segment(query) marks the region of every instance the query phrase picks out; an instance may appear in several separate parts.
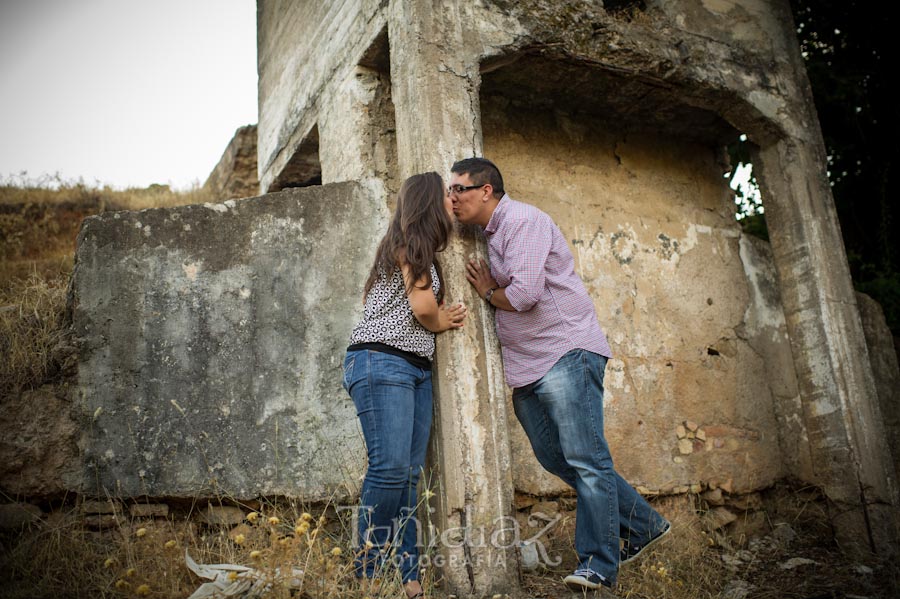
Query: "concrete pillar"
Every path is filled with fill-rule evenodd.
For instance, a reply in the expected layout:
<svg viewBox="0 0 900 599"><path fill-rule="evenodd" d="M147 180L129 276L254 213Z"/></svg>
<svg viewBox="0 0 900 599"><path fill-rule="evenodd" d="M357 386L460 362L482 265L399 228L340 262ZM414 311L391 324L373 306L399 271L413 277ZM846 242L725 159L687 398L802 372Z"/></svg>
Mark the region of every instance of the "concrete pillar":
<svg viewBox="0 0 900 599"><path fill-rule="evenodd" d="M897 552L900 526L896 480L863 331L826 168L826 153L807 75L790 19L782 22L788 52L781 80L784 96L793 100L788 108L780 112L782 137L763 141L753 163L762 187L767 221L796 372L816 482L822 486L830 502L830 514L838 543L850 553L877 551L880 555Z"/></svg>
<svg viewBox="0 0 900 599"><path fill-rule="evenodd" d="M319 118L319 156L322 167L322 184L352 180L365 181L374 187L382 186L381 195L394 196L399 186L396 180L396 159L394 109L390 95L390 80L388 74L363 66L356 66L348 70L342 79L337 78L327 88L322 103L325 108Z"/></svg>
<svg viewBox="0 0 900 599"><path fill-rule="evenodd" d="M440 530L439 552L446 565L443 573L449 587L448 592L461 597L479 597L510 591L518 585L517 557L511 545L514 537L513 494L504 389L499 350L489 307L471 291L464 275L464 261L471 253L485 254L478 237L464 230L441 256L450 301L463 301L469 306L470 318L464 329L438 336L436 368L434 373L436 410L431 456L440 480L435 500L437 525ZM393 0L389 12L392 95L396 112L398 159L400 179L417 172L436 170L446 177L453 160L482 152L478 98L479 79L476 32L468 28L473 21L470 4L462 1Z"/></svg>
<svg viewBox="0 0 900 599"><path fill-rule="evenodd" d="M815 473L830 502L831 516L839 544L851 552L875 550L882 554L896 549L898 531L896 483L866 346L836 212L825 169L825 151L814 112L807 117L806 139L783 139L761 149L753 163L762 184L768 226L791 344Z"/></svg>

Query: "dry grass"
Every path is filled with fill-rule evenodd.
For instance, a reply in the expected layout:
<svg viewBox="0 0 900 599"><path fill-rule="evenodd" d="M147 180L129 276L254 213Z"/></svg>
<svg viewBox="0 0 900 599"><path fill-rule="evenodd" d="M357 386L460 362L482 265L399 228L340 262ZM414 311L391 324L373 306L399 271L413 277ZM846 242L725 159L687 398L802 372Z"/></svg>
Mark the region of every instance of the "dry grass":
<svg viewBox="0 0 900 599"><path fill-rule="evenodd" d="M673 599L698 599L719 597L723 584L728 580L728 574L717 552L711 548L715 541L704 532L690 496L679 496L658 500L653 506L672 522L673 529L670 535L638 560L622 567L619 574L617 594L624 598ZM546 538L548 556L562 556L560 565L524 575L525 586L531 596L553 598L562 596L566 592L561 580L573 571L578 561L573 547L574 529L574 513L567 513Z"/></svg>
<svg viewBox="0 0 900 599"><path fill-rule="evenodd" d="M65 265L70 266L77 234L83 219L87 216L110 210L137 210L209 202L214 201L209 192L198 187L183 191L173 190L164 185L152 185L146 188L117 190L107 186L94 186L51 178L36 181L25 179L8 179L0 181L0 288L9 280L34 274L58 274L65 271Z"/></svg>
<svg viewBox="0 0 900 599"><path fill-rule="evenodd" d="M47 279L39 275L33 275L25 279L15 279L0 288L0 354L4 357L0 362L0 398L10 397L26 389L36 387L55 380L64 370L71 354L65 340L64 314L66 301L67 277L62 275Z"/></svg>
<svg viewBox="0 0 900 599"><path fill-rule="evenodd" d="M97 212L108 210L138 210L149 208L167 207L215 201L209 192L198 185L186 190L173 190L167 185L154 184L144 188L134 188L116 189L108 185L86 183L82 180L66 180L56 176L47 176L36 179L30 178L26 175L0 178L0 206L29 204L38 205L62 205L95 206Z"/></svg>
<svg viewBox="0 0 900 599"><path fill-rule="evenodd" d="M120 508L115 515L115 525L102 531L89 531L85 516L76 509L55 512L50 518L22 534L0 537L0 567L5 580L0 596L17 599L80 597L149 597L166 598L187 597L207 581L194 575L185 564L185 550L199 564L238 564L255 569L250 579L264 579L271 586L262 596L274 599L301 597L310 599L391 598L404 596L397 572L386 570L377 587L362 589L353 572L350 512L336 513L329 505L316 509L289 502L272 502L257 506L243 506L244 522L234 525L208 525L186 512L169 518L138 519L125 516ZM422 582L430 592L433 581L428 577ZM304 572L296 577L295 567Z"/></svg>
<svg viewBox="0 0 900 599"><path fill-rule="evenodd" d="M724 566L717 553L711 549L714 543L713 539L704 531L697 513L695 496L670 498L657 503L656 507L669 518L673 526L672 533L656 547L648 549L649 554L623 567L620 576L620 594L624 597L642 597L658 599L714 598L719 596L722 586L728 579Z"/></svg>

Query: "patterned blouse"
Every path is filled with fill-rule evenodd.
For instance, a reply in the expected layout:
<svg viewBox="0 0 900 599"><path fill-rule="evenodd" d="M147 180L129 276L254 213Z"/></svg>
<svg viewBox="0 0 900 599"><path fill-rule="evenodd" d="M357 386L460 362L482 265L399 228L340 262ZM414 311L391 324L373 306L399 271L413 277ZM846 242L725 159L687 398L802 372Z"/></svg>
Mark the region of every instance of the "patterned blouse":
<svg viewBox="0 0 900 599"><path fill-rule="evenodd" d="M367 295L366 299L363 319L358 323L351 334L350 344L367 343L382 343L432 360L435 349L435 334L423 327L415 317L409 302L402 273L399 268L395 268L389 279L383 271ZM432 290L436 298L441 284L435 267L432 263L430 271L432 282Z"/></svg>

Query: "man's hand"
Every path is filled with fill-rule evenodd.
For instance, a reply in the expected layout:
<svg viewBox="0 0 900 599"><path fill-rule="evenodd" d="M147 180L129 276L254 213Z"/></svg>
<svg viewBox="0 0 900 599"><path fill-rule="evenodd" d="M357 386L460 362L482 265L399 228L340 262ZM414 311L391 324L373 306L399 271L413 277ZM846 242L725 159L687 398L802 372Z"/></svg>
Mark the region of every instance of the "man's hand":
<svg viewBox="0 0 900 599"><path fill-rule="evenodd" d="M483 300L488 290L499 287L496 281L491 274L488 266L483 259L476 260L470 259L466 266L466 278L476 290Z"/></svg>

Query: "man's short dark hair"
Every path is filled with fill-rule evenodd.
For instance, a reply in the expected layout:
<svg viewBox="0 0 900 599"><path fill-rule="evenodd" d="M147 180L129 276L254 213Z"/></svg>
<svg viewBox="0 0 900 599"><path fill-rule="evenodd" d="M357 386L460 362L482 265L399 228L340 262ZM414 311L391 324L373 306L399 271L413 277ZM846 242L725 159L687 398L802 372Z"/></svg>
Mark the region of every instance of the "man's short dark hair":
<svg viewBox="0 0 900 599"><path fill-rule="evenodd" d="M485 158L474 157L460 160L454 163L451 168L451 172L462 175L468 175L474 185L480 185L490 184L493 189L492 195L497 198L502 198L505 192L502 176L499 170L494 163Z"/></svg>

